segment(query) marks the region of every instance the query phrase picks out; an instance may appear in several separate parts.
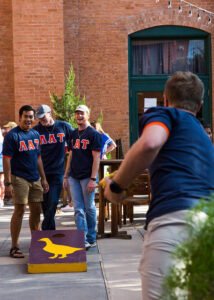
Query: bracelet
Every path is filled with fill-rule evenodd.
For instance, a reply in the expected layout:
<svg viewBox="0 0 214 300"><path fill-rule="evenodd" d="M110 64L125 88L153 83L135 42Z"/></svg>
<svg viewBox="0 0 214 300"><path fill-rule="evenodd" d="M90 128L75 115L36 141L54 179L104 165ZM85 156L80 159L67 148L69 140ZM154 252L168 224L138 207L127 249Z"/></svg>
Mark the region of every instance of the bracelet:
<svg viewBox="0 0 214 300"><path fill-rule="evenodd" d="M96 178L91 177L90 179L93 181L96 181Z"/></svg>
<svg viewBox="0 0 214 300"><path fill-rule="evenodd" d="M111 192L118 194L123 192L125 189L122 188L118 183L113 180L112 181L110 184L110 188Z"/></svg>
<svg viewBox="0 0 214 300"><path fill-rule="evenodd" d="M9 186L13 183L9 182L4 182L4 185L8 187Z"/></svg>

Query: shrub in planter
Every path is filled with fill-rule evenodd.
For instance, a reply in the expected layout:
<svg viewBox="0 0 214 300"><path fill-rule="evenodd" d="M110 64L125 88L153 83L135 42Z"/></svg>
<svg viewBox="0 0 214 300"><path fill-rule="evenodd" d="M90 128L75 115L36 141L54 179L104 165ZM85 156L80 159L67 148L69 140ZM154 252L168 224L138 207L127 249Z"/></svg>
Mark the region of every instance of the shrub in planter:
<svg viewBox="0 0 214 300"><path fill-rule="evenodd" d="M189 217L189 222L193 225L190 226L189 239L179 246L174 256L175 258L175 264L165 282L164 287L164 294L162 299L167 300L180 300L184 299L189 300L214 300L214 196L211 196L209 201L202 200L200 204L191 211Z"/></svg>

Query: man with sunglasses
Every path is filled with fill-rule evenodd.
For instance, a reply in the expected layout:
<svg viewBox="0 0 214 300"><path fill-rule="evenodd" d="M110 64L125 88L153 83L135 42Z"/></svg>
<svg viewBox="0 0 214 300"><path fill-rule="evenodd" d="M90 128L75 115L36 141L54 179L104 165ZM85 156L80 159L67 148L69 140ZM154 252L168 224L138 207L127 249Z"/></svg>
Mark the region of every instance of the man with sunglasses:
<svg viewBox="0 0 214 300"><path fill-rule="evenodd" d="M41 154L45 172L46 176L49 186L49 192L43 195L44 199L42 206L44 218L42 224L42 230L56 230L55 219L55 215L61 192L63 183L63 179L65 158L66 144L69 144L71 140L73 129L70 124L64 121L54 120L52 116L51 109L48 105L42 104L37 110L36 115L40 122L33 128L39 132L40 138Z"/></svg>

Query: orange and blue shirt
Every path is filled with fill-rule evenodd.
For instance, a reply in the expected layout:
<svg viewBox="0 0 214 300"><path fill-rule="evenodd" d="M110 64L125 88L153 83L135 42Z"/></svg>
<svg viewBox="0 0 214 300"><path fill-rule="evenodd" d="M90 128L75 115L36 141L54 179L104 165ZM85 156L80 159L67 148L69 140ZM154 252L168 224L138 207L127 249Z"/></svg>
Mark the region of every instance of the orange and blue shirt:
<svg viewBox="0 0 214 300"><path fill-rule="evenodd" d="M25 179L26 180L32 182L38 180L40 176L38 170L38 156L40 155L39 136L38 132L31 128L29 131L24 131L18 126L11 130L7 133L4 139L3 146L3 156L11 158L11 174Z"/></svg>
<svg viewBox="0 0 214 300"><path fill-rule="evenodd" d="M65 150L67 145L71 143L73 129L69 123L62 121L56 120L52 126L43 126L39 123L33 128L38 131L40 138L41 155L43 163L45 174L58 174L62 175L64 172Z"/></svg>
<svg viewBox="0 0 214 300"><path fill-rule="evenodd" d="M214 148L210 140L198 119L191 113L183 110L174 108L155 107L148 110L144 115L140 123L141 132L148 126L157 125L162 126L166 131L168 135L168 139L149 168L151 179L152 200L147 215L147 224L153 219L167 213L182 210L189 209L196 205L201 198L205 198L214 192Z"/></svg>
<svg viewBox="0 0 214 300"><path fill-rule="evenodd" d="M102 144L102 138L100 134L100 133L90 126L88 126L85 130L79 131L75 129L72 136L72 142L70 146L71 152L72 150L72 155L70 171L69 176L79 180L81 179L90 178L92 170L93 160L92 150L93 151L97 151L101 152Z"/></svg>

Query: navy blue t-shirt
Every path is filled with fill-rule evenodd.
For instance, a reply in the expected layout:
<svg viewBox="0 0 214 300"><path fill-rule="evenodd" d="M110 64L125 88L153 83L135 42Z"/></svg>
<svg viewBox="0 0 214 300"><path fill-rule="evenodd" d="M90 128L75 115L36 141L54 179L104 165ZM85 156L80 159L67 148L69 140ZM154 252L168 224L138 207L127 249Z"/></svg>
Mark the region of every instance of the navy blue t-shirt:
<svg viewBox="0 0 214 300"><path fill-rule="evenodd" d="M41 154L45 172L45 174L63 174L64 172L65 148L65 144L71 143L73 129L69 123L62 121L56 120L52 126L43 126L39 123L33 128L39 132L40 138Z"/></svg>
<svg viewBox="0 0 214 300"><path fill-rule="evenodd" d="M39 136L38 132L33 129L28 131L24 131L18 126L11 130L7 133L4 139L3 146L3 156L11 157L11 174L25 179L26 180L31 182L39 180L38 163L38 157L40 154L39 140Z"/></svg>
<svg viewBox="0 0 214 300"><path fill-rule="evenodd" d="M152 199L147 216L147 224L154 218L178 210L189 209L197 204L198 200L209 195L214 192L214 148L210 140L198 119L192 114L183 110L172 108L166 108L156 107L148 110L142 119L141 124L142 129L149 124L156 123L166 128L169 133L168 139L153 162L150 167L151 183Z"/></svg>
<svg viewBox="0 0 214 300"><path fill-rule="evenodd" d="M82 131L78 131L78 129L75 129L72 136L72 141L71 145L72 155L70 171L69 175L76 179L82 179L89 178L91 175L93 160L92 151L101 151L102 143L102 138L99 132L98 132L93 128L89 125L85 130Z"/></svg>

